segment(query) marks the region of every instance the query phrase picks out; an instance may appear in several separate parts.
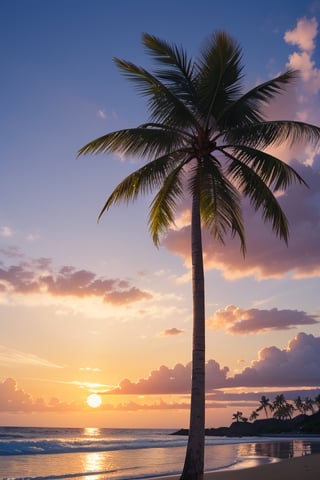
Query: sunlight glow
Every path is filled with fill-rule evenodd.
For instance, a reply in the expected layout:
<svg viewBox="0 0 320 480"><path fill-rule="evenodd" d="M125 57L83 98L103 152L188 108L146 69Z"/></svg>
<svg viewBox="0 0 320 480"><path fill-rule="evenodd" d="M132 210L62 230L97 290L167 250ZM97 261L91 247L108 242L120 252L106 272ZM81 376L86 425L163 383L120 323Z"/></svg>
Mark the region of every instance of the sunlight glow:
<svg viewBox="0 0 320 480"><path fill-rule="evenodd" d="M96 394L90 394L87 399L87 403L91 408L95 408L99 407L102 403L102 399L101 399L100 395Z"/></svg>

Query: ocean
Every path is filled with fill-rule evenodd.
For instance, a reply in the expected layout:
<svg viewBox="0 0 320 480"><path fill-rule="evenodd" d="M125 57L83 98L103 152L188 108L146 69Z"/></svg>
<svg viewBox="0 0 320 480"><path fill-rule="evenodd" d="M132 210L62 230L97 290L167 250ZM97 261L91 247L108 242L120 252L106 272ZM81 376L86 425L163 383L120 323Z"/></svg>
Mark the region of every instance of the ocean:
<svg viewBox="0 0 320 480"><path fill-rule="evenodd" d="M129 480L179 474L183 466L187 437L171 435L172 430L156 429L119 429L97 428L62 428L0 427L0 480L61 480L65 479L82 480ZM206 437L206 450L205 467L206 471L246 467L283 458L295 457L320 452L320 437L304 437L244 437L240 438Z"/></svg>

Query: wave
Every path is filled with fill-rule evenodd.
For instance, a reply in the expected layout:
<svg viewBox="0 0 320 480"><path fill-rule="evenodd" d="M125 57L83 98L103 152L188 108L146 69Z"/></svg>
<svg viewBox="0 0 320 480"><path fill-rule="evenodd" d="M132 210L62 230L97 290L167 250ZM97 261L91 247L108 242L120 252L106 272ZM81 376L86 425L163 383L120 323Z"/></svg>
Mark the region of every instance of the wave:
<svg viewBox="0 0 320 480"><path fill-rule="evenodd" d="M169 441L165 440L158 440L122 441L118 441L102 440L96 441L76 440L72 441L60 440L25 440L27 441L12 440L4 442L0 442L0 456L15 455L53 454L66 453L92 452L141 449L154 448L160 448L177 447L186 445L186 439L177 439L173 441Z"/></svg>

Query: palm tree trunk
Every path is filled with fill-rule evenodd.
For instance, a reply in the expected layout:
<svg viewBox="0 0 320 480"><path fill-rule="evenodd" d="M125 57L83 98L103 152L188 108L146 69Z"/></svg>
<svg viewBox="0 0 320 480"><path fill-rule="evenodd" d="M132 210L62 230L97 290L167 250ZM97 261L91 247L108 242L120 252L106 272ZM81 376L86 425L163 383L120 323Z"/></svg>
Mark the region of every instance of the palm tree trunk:
<svg viewBox="0 0 320 480"><path fill-rule="evenodd" d="M202 243L199 196L194 195L192 205L191 237L192 243L192 269L193 291L193 338L192 371L191 404L190 413L190 422L187 449L181 480L203 480L204 466L205 422L205 303Z"/></svg>

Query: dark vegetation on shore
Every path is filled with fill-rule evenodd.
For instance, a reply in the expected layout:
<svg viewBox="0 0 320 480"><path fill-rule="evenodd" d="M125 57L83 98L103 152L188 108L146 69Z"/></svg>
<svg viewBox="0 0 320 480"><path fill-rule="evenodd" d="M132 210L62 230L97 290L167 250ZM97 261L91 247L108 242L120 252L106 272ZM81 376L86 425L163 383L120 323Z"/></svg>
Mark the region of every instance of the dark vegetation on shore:
<svg viewBox="0 0 320 480"><path fill-rule="evenodd" d="M320 394L314 399L307 398L303 400L299 397L292 402L288 402L283 395L277 395L272 404L267 397L262 396L260 402L260 406L250 414L249 420L243 416L242 412L236 412L233 416L234 422L228 427L209 428L205 430L205 435L210 436L252 436L282 434L320 434ZM188 429L180 429L172 435L188 435ZM257 419L261 410L263 410L267 418L263 419ZM273 413L273 418L268 418L268 412ZM318 407L318 411L314 413L314 406ZM311 415L306 414L310 409ZM300 412L295 416L293 416L295 412Z"/></svg>
<svg viewBox="0 0 320 480"><path fill-rule="evenodd" d="M228 437L269 435L276 434L320 434L320 411L312 415L301 414L291 419L286 420L282 420L274 418L257 420L253 422L234 422L228 427L209 428L205 430L205 436L224 436ZM188 435L188 429L181 429L178 431L173 433L173 435Z"/></svg>

